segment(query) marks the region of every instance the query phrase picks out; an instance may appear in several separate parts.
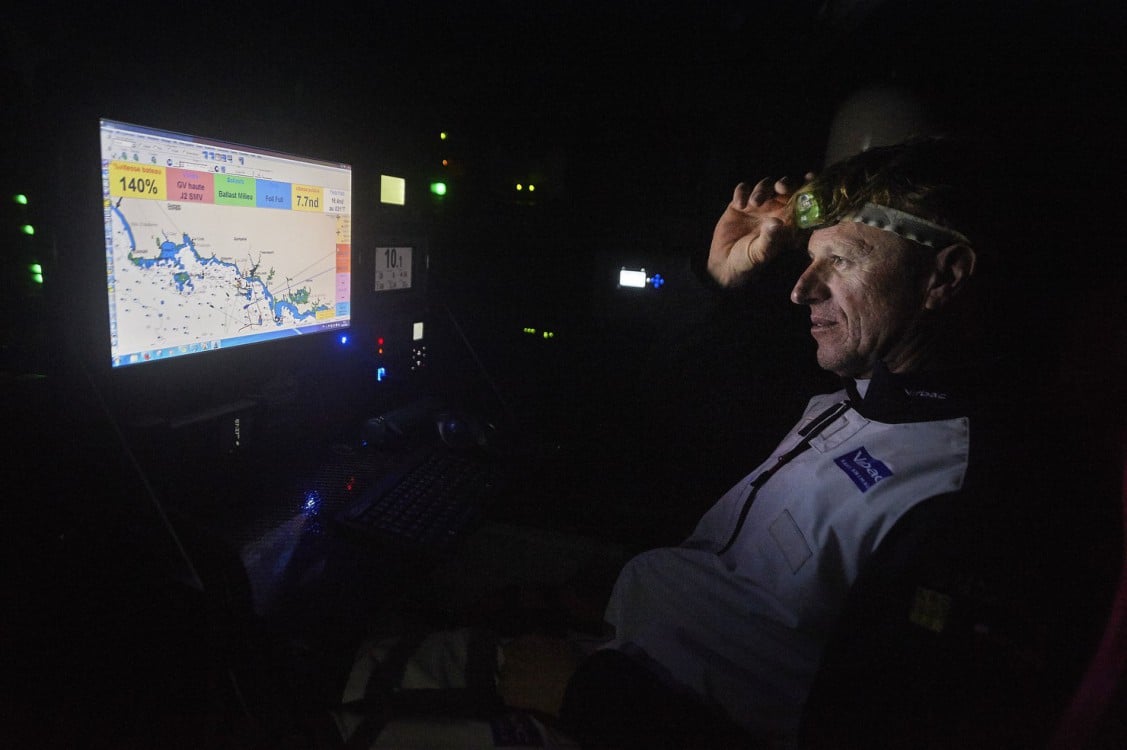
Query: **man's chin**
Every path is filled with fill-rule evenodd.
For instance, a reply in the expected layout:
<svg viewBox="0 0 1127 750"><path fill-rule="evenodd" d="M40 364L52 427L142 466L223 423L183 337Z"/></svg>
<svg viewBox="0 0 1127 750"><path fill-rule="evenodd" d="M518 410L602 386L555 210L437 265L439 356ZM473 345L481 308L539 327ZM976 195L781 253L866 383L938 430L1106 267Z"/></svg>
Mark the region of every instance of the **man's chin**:
<svg viewBox="0 0 1127 750"><path fill-rule="evenodd" d="M820 367L840 377L857 378L866 378L871 377L873 366L869 363L845 357L833 352L826 352L820 347L817 353L817 360Z"/></svg>

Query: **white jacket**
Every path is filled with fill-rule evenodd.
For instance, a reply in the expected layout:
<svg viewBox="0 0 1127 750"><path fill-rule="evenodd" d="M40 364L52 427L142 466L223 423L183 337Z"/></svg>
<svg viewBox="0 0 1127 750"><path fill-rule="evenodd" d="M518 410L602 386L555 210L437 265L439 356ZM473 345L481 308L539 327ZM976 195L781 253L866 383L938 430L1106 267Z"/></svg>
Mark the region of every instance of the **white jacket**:
<svg viewBox="0 0 1127 750"><path fill-rule="evenodd" d="M607 619L615 628L614 648L645 655L649 663L673 684L684 686L722 708L737 722L758 735L792 739L826 642L859 571L895 523L912 507L928 498L958 491L964 483L971 435L968 417L950 415L944 392L905 389L882 374L861 402L854 392L853 404L807 437L810 446L787 460L754 492L753 483L805 438L801 434L836 404L849 401L845 391L812 398L801 421L764 463L733 487L702 517L692 535L679 547L649 551L629 561L619 577L607 608ZM874 399L872 388L899 388L892 398L910 405L902 414L863 406ZM752 492L754 500L742 525L739 518ZM871 411L879 411L888 422L862 416Z"/></svg>

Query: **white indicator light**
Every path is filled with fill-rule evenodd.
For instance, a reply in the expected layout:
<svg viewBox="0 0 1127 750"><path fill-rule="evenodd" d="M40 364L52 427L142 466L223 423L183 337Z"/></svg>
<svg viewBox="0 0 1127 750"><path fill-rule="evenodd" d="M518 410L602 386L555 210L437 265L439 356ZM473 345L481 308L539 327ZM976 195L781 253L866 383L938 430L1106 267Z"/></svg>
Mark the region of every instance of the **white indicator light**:
<svg viewBox="0 0 1127 750"><path fill-rule="evenodd" d="M622 267L619 274L619 287L644 288L647 283L646 273L644 269L636 270L630 270Z"/></svg>

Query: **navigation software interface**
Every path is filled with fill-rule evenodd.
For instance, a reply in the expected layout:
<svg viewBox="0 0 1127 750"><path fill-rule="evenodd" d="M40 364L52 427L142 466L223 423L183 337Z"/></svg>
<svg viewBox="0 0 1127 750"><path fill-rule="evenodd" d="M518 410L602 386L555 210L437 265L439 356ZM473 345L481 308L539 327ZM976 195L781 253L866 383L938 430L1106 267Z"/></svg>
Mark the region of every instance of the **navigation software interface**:
<svg viewBox="0 0 1127 750"><path fill-rule="evenodd" d="M119 367L350 326L351 166L327 162L103 119L101 123L101 163L106 267L112 366Z"/></svg>

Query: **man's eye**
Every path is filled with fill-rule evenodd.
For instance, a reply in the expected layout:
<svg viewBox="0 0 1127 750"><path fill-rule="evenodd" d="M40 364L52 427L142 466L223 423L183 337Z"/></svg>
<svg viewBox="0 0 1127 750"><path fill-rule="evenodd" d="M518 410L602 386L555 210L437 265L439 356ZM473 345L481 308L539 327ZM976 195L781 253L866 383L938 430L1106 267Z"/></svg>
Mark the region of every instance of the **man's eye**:
<svg viewBox="0 0 1127 750"><path fill-rule="evenodd" d="M851 263L847 258L840 256L835 255L831 257L831 261L835 269L843 269L847 267Z"/></svg>

